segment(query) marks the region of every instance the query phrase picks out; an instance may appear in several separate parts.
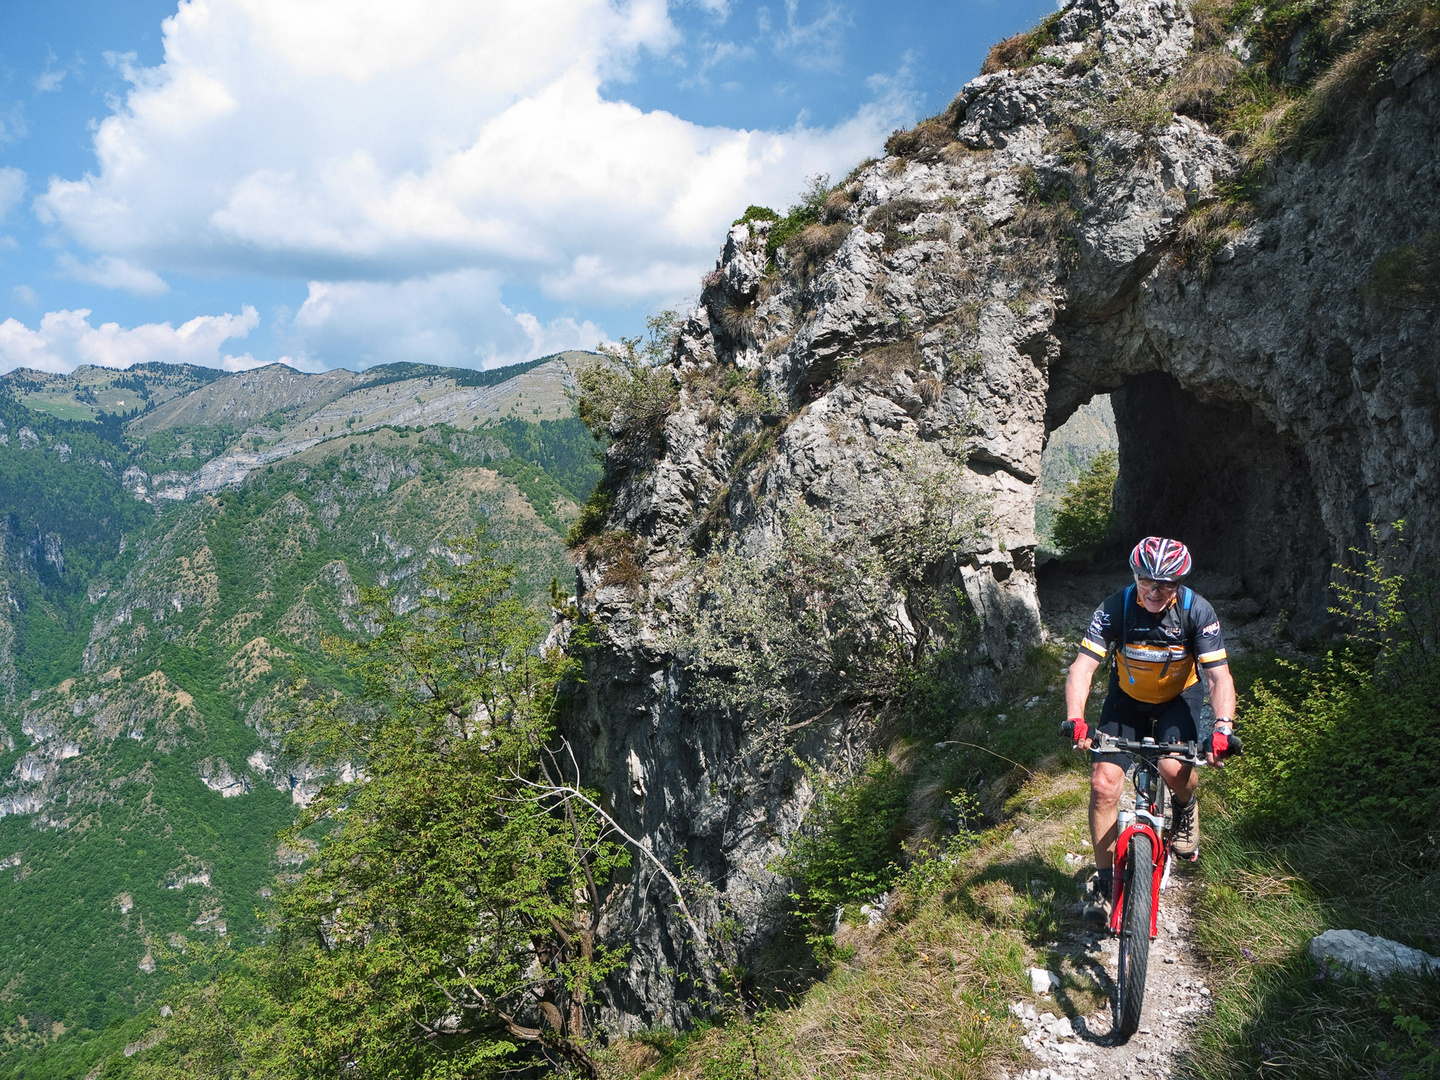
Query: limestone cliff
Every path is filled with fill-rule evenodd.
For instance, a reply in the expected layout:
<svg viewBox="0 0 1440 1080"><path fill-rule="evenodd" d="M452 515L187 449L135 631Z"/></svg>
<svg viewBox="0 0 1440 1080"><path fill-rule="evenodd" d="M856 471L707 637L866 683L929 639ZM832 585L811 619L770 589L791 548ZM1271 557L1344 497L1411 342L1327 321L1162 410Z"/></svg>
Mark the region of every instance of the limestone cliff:
<svg viewBox="0 0 1440 1080"><path fill-rule="evenodd" d="M1417 555L1437 552L1436 432L1439 415L1435 306L1388 306L1363 289L1377 260L1440 225L1440 72L1417 50L1385 73L1366 122L1316 155L1275 158L1245 212L1230 213L1242 158L1201 120L1158 109L1156 89L1183 67L1194 43L1195 20L1180 0L1076 0L1033 42L1023 65L973 79L946 113L890 140L889 153L825 195L809 225L778 246L766 242L776 223L759 214L734 227L669 360L680 398L655 439L619 439L607 455L608 528L627 531L638 572L618 576L604 555L580 563L579 604L601 631L579 702L567 720L589 781L610 795L618 820L666 862L684 857L720 891L745 926L744 948L764 939L782 883L769 868L803 815L810 789L798 769L757 753L752 726L691 710L670 634L671 611L690 586L691 554L718 544L759 551L775 539L785 508L801 500L837 521L852 520L895 481L894 440L967 446L962 484L989 497L995 516L988 536L948 564L982 624L977 649L992 671L1012 663L1041 636L1034 572L1034 498L1046 436L1095 393L1111 392L1120 439L1120 536L1162 533L1184 537L1217 582L1217 600L1243 593L1272 615L1287 611L1297 634L1325 633L1327 568L1364 539L1366 523L1408 518ZM608 1018L623 1027L687 1019L689 995L676 976L695 962L665 892L641 872L611 897L611 926L634 944L628 970L609 987ZM802 735L797 754L826 766L865 746L867 727L841 710ZM730 371L773 404L746 408L717 389Z"/></svg>

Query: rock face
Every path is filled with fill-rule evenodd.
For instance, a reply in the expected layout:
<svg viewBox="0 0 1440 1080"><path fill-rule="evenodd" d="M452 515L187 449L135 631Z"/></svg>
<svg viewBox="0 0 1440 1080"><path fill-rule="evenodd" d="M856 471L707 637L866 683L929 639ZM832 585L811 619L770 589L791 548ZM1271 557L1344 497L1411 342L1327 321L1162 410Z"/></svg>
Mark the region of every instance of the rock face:
<svg viewBox="0 0 1440 1080"><path fill-rule="evenodd" d="M640 584L620 582L603 558L580 565L578 601L600 630L583 693L566 721L588 782L610 794L617 820L663 861L686 860L740 919L743 951L764 942L784 884L770 868L809 805L810 785L792 764L765 762L746 723L696 715L685 703L685 670L673 656L672 612L691 584L691 554L718 542L757 552L775 541L785 508L801 500L838 523L859 521L896 479L894 445L967 446L955 483L989 497L995 517L987 538L954 556L951 574L981 621L977 649L991 670L1015 663L1041 636L1034 579L1034 498L1046 436L1095 393L1111 392L1120 440L1119 535L1178 534L1225 584L1216 599L1243 592L1305 634L1325 631L1327 567L1365 539L1366 523L1408 519L1417 556L1436 553L1437 375L1434 310L1385 308L1361 292L1375 259L1440 224L1440 73L1420 61L1375 109L1374 123L1321 159L1279 162L1265 185L1253 223L1221 235L1205 257L1188 256L1183 231L1213 205L1239 165L1232 150L1198 120L1143 116L1144 95L1182 63L1193 41L1190 14L1178 0L1079 0L1063 12L1035 67L983 76L967 85L944 117L927 122L828 196L818 221L787 241L768 266L768 221L735 225L672 354L681 397L658 440L621 439L608 451L609 527L631 534ZM629 966L609 987L605 1019L623 1029L690 1018L689 993L677 979L695 960L666 893L642 869L610 899L611 925L632 943ZM794 749L824 768L865 750L868 730L856 717L835 714ZM748 377L774 405L749 411L714 391L716 372Z"/></svg>

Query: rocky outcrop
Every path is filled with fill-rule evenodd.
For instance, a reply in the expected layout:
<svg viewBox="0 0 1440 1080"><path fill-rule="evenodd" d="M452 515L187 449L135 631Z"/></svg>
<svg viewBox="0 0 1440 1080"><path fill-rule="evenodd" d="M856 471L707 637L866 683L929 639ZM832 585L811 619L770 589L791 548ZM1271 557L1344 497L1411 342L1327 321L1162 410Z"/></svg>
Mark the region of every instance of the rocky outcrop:
<svg viewBox="0 0 1440 1080"><path fill-rule="evenodd" d="M1434 308L1387 308L1362 290L1376 259L1440 223L1440 74L1418 57L1375 110L1374 123L1321 157L1275 163L1251 224L1194 241L1194 231L1239 165L1231 148L1196 119L1153 112L1154 86L1182 62L1193 40L1190 14L1179 0L1078 0L1063 13L1033 67L983 76L967 85L948 112L892 144L896 151L829 193L818 222L790 239L768 265L766 220L735 225L694 312L680 329L671 364L681 396L658 441L622 439L608 451L609 527L629 532L640 572L621 583L602 559L580 565L578 599L601 633L580 698L566 721L589 782L610 794L617 819L664 861L686 860L741 920L746 949L764 940L782 884L770 868L806 809L810 786L793 766L761 760L748 726L689 710L669 628L696 553L717 542L757 552L774 542L785 507L802 500L838 525L857 521L895 479L895 441L967 447L954 482L989 498L995 515L988 536L955 556L950 571L981 620L981 673L1010 664L1041 636L1034 580L1034 501L1047 434L1096 393L1113 394L1122 469L1116 496L1124 538L1155 532L1184 537L1217 584L1217 599L1243 592L1301 633L1324 633L1328 566L1365 538L1366 523L1408 519L1418 556L1436 552L1437 355ZM624 1028L691 1016L678 976L694 962L665 894L640 871L611 896L611 925L632 943L628 969L610 985L606 1019ZM794 749L824 767L865 746L865 726L838 712ZM748 380L771 405L746 408L714 390L721 372Z"/></svg>

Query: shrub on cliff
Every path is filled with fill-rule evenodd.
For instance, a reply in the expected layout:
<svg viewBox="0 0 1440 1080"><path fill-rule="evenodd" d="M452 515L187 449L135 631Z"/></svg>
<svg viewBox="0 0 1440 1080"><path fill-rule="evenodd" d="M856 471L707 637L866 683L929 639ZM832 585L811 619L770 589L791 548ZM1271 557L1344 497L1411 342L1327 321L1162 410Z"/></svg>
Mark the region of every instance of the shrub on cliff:
<svg viewBox="0 0 1440 1080"><path fill-rule="evenodd" d="M669 357L678 327L679 317L676 312L667 310L647 319L648 336L623 337L618 345L601 345L600 350L609 359L589 364L578 372L580 395L577 405L577 414L596 439L622 440L638 437L657 443L663 435L664 422L679 404L679 389L673 374L664 364Z"/></svg>
<svg viewBox="0 0 1440 1080"><path fill-rule="evenodd" d="M1055 547L1063 555L1070 556L1092 551L1106 540L1113 520L1113 490L1118 474L1118 457L1113 451L1102 451L1096 455L1082 473L1069 483L1056 514L1053 537Z"/></svg>
<svg viewBox="0 0 1440 1080"><path fill-rule="evenodd" d="M962 634L968 609L964 594L955 589L946 563L959 551L972 550L989 522L989 502L962 489L960 458L928 443L890 448L895 480L856 520L843 521L799 503L783 514L770 547L756 554L734 549L715 551L698 566L694 606L678 620L674 648L691 673L691 701L697 708L729 711L751 722L763 753L777 752L797 731L842 706L882 709L905 696L915 677L936 654Z"/></svg>

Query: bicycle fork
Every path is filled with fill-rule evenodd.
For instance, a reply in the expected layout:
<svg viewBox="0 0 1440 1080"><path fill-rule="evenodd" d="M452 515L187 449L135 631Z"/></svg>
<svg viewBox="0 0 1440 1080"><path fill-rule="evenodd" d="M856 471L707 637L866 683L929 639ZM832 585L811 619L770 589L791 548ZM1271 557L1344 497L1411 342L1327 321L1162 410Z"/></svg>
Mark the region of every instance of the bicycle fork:
<svg viewBox="0 0 1440 1080"><path fill-rule="evenodd" d="M1123 871L1115 873L1112 888L1112 908L1109 929L1118 936L1122 931L1122 920L1125 892L1130 876L1137 872L1149 872L1152 876L1150 923L1150 938L1154 938L1158 932L1159 893L1168 884L1170 864L1168 846L1161 844L1161 833L1149 821L1134 821L1126 826L1118 838L1114 865ZM1134 836L1141 833L1148 835L1151 845L1152 865L1144 869L1133 866L1130 856L1131 841Z"/></svg>

